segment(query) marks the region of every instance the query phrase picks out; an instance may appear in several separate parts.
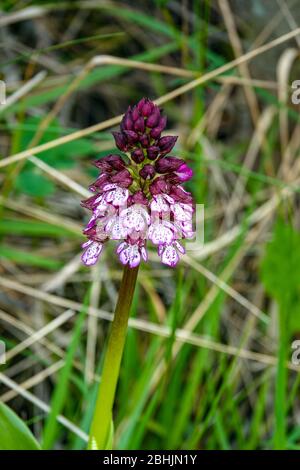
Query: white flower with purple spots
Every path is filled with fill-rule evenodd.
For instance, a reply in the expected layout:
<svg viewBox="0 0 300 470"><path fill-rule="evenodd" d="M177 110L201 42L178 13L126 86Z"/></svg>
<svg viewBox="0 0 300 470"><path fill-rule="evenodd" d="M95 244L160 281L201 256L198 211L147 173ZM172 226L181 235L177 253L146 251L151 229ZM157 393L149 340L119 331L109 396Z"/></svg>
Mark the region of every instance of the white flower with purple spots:
<svg viewBox="0 0 300 470"><path fill-rule="evenodd" d="M110 240L120 240L117 253L122 264L134 268L148 259L146 244L152 243L156 248L163 264L174 267L184 252L183 246L179 243L179 239L186 239L194 237L193 222L194 207L191 194L181 185L192 177L192 170L183 159L168 155L177 141L177 137L169 135L160 136L166 125L166 117L162 114L162 110L148 99L144 98L135 106L129 108L122 120L120 131L113 133L117 147L121 153L108 155L96 161L95 165L100 171L98 178L89 188L94 194L81 204L93 213L83 233L88 237L88 242L83 245L84 250L82 261L89 266L95 264L102 251L103 244Z"/></svg>

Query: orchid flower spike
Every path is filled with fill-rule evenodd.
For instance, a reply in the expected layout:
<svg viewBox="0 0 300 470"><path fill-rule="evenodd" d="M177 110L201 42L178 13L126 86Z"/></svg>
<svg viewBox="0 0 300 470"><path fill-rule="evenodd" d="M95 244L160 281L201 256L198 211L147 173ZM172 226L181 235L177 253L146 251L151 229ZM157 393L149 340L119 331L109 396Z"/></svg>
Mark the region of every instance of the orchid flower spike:
<svg viewBox="0 0 300 470"><path fill-rule="evenodd" d="M192 218L194 210L192 195L183 188L181 184L192 178L193 171L182 159L167 155L173 148L177 140L176 136L160 136L166 125L166 117L162 114L162 110L147 98L143 98L133 107L128 109L123 118L120 127L120 132L113 132L116 145L121 154L112 154L98 160L94 164L100 171L100 175L89 188L94 194L81 204L92 212L92 216L83 232L89 238L83 245L84 251L81 259L87 267L96 263L106 242L110 239L119 241L116 252L122 264L133 268L139 265L142 260L147 261L147 243L151 242L156 247L162 263L174 267L185 250L179 240L194 237Z"/></svg>

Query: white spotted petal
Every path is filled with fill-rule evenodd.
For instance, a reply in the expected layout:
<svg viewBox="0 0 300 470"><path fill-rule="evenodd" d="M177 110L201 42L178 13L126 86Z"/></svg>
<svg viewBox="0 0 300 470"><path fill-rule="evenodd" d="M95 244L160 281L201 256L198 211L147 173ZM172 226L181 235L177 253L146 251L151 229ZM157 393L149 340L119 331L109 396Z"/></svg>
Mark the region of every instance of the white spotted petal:
<svg viewBox="0 0 300 470"><path fill-rule="evenodd" d="M83 263L88 266L93 265L97 262L98 259L103 247L102 243L94 242L92 242L86 249L82 255L81 260L82 258Z"/></svg>
<svg viewBox="0 0 300 470"><path fill-rule="evenodd" d="M175 267L179 260L179 256L177 252L177 251L173 245L166 245L163 249L160 256L161 256L161 262L171 267Z"/></svg>
<svg viewBox="0 0 300 470"><path fill-rule="evenodd" d="M156 222L149 227L148 236L148 237L152 242L154 245L169 244L174 240L174 232L172 229L172 227L175 231L175 227L173 227L169 222L168 227L166 223L164 223Z"/></svg>
<svg viewBox="0 0 300 470"><path fill-rule="evenodd" d="M106 202L108 202L114 205L115 206L123 206L126 202L129 196L129 192L127 188L115 187L117 188L111 190L106 193L105 198Z"/></svg>
<svg viewBox="0 0 300 470"><path fill-rule="evenodd" d="M135 205L123 210L120 215L123 220L124 226L130 229L133 229L139 232L145 229L150 223L150 216L145 208L138 205Z"/></svg>
<svg viewBox="0 0 300 470"><path fill-rule="evenodd" d="M192 218L193 213L193 209L191 205L182 203L176 203L171 205L171 210L173 213L175 221L190 221Z"/></svg>
<svg viewBox="0 0 300 470"><path fill-rule="evenodd" d="M121 217L115 216L108 220L108 221L105 226L105 231L108 237L114 240L119 240L127 237L128 233L128 229L123 225L123 220Z"/></svg>
<svg viewBox="0 0 300 470"><path fill-rule="evenodd" d="M131 268L135 267L139 265L141 260L141 255L139 250L139 246L136 244L127 244L127 242L125 247L119 251L119 258L123 265L127 265L128 264Z"/></svg>
<svg viewBox="0 0 300 470"><path fill-rule="evenodd" d="M170 208L170 206L168 202L165 197L162 196L164 195L156 195L158 196L154 196L152 200L150 205L151 211L156 212L162 213L163 212L169 212Z"/></svg>

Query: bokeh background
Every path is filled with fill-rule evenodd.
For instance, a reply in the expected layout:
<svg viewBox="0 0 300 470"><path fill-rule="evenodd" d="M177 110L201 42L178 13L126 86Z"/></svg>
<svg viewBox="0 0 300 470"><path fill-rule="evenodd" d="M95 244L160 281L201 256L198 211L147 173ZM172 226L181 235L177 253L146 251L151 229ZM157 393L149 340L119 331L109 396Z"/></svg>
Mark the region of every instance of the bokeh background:
<svg viewBox="0 0 300 470"><path fill-rule="evenodd" d="M38 440L46 432L50 449L84 449L94 403L111 315L115 305L122 271L110 245L96 267L84 268L80 261L82 229L89 215L79 205L96 173L90 162L114 150L111 132L126 109L144 96L159 101L168 117L168 133L180 135L173 154L186 159L196 174L188 186L198 204L205 204L205 246L187 254L176 270L163 267L154 256L141 268L129 328L115 408L115 449L300 449L299 362L295 341L300 338L299 289L300 285L299 150L299 106L292 103L292 81L299 79L300 13L295 0L173 0L107 2L93 0L44 2L2 0L0 17L1 78L6 84L7 100L0 107L0 187L0 337L6 344L7 360L0 370L0 398L31 426Z"/></svg>

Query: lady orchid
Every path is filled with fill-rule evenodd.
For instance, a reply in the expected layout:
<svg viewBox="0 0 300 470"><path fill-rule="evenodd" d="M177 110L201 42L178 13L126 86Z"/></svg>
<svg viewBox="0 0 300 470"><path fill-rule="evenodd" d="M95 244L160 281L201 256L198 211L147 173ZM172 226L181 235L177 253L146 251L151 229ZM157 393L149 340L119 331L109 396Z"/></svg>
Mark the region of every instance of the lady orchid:
<svg viewBox="0 0 300 470"><path fill-rule="evenodd" d="M167 155L173 148L177 140L176 136L161 136L167 121L160 108L147 98L143 98L133 107L129 107L122 120L119 132L113 132L116 145L123 155L112 154L96 161L95 165L100 171L100 175L90 188L94 195L82 202L83 206L92 211L92 216L83 232L89 240L83 244L84 252L82 256L83 263L89 266L96 263L105 243L110 239L119 241L116 251L122 264L133 268L139 265L142 260L147 261L147 241L156 246L162 263L174 267L185 250L179 240L187 238L192 238L194 234L192 220L194 209L192 195L183 188L181 184L192 178L193 172L182 159Z"/></svg>

